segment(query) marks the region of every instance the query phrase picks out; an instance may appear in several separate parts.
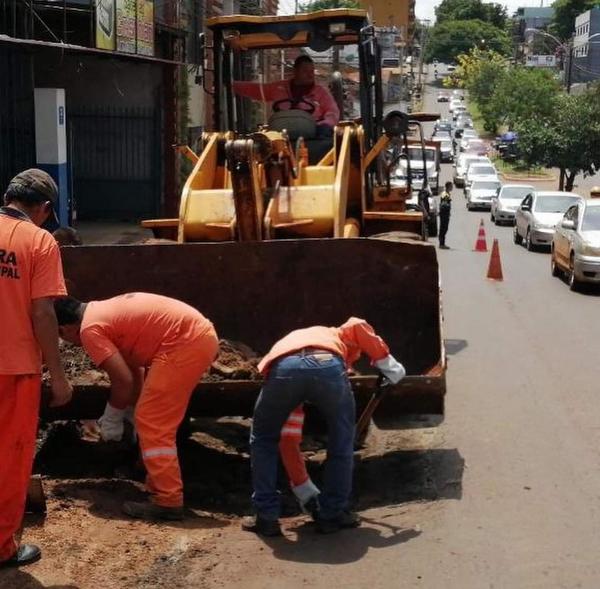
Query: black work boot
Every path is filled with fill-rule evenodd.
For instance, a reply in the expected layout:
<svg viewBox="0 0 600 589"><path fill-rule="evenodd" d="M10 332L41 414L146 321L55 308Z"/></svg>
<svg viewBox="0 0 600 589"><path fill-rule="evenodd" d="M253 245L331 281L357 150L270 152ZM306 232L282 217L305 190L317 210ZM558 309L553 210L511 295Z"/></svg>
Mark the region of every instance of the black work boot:
<svg viewBox="0 0 600 589"><path fill-rule="evenodd" d="M0 561L0 568L17 567L28 565L39 561L41 557L41 551L38 546L31 544L21 544L18 548L14 556L7 560Z"/></svg>
<svg viewBox="0 0 600 589"><path fill-rule="evenodd" d="M180 521L184 519L184 507L170 507L162 506L149 502L134 502L130 501L123 503L122 510L125 514L137 519L142 519L150 521L158 521L162 520L173 521Z"/></svg>
<svg viewBox="0 0 600 589"><path fill-rule="evenodd" d="M360 526L360 517L355 513L348 510L344 511L338 516L332 519L318 518L316 521L316 527L318 533L325 534L333 533L345 528L354 528Z"/></svg>
<svg viewBox="0 0 600 589"><path fill-rule="evenodd" d="M273 520L265 519L257 515L258 516L253 516L244 518L241 525L243 530L253 532L259 535L270 537L282 536L280 525L278 520Z"/></svg>

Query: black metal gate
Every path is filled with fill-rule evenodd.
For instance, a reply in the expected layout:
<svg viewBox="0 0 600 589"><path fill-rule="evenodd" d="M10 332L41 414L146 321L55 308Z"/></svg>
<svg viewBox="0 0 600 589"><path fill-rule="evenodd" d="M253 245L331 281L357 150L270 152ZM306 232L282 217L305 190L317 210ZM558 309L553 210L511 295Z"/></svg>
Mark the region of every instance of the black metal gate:
<svg viewBox="0 0 600 589"><path fill-rule="evenodd" d="M0 195L2 195L9 181L16 173L35 165L35 134L33 69L31 55L22 49L13 48L4 43L0 43Z"/></svg>
<svg viewBox="0 0 600 589"><path fill-rule="evenodd" d="M159 212L162 181L162 150L160 116L159 109L136 107L91 107L68 110L69 124L69 156L71 163L74 204L78 219L109 219L130 220L154 216Z"/></svg>

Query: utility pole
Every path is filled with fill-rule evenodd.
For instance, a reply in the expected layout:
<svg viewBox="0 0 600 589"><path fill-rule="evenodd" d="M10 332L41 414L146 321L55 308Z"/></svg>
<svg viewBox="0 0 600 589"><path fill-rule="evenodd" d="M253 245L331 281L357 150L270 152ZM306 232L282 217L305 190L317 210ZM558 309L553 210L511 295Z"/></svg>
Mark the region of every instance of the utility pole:
<svg viewBox="0 0 600 589"><path fill-rule="evenodd" d="M568 65L566 77L566 90L567 94L571 94L572 76L572 66L574 55L574 46L573 39L571 39L568 44Z"/></svg>

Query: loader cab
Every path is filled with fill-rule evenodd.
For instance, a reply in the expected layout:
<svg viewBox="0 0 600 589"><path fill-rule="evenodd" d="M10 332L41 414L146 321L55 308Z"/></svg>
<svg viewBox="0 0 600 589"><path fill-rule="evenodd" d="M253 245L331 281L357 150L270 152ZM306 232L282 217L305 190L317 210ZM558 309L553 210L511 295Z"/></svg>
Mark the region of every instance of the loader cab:
<svg viewBox="0 0 600 589"><path fill-rule="evenodd" d="M292 55L308 54L314 60L317 73L315 83L329 88L340 108L340 121L353 120L358 113L364 130L365 146L368 150L382 133L381 55L374 28L363 10L338 9L271 19L254 16L237 15L209 19L207 25L212 34L212 47L204 50L206 55L211 52L212 67L203 72L205 89L214 96L213 130L250 134L265 126L273 130L287 129L291 140L295 142L300 135L306 140L310 160L313 164L322 158L311 155L316 150L323 156L328 150L323 150L323 144L333 148L333 138L319 139L310 128L310 118L302 104L294 109L285 104L281 110L277 104L266 105L237 95L233 89L233 81L257 81L254 72L260 70L269 72L267 82L289 79L291 70L289 66L293 60L286 62L285 49ZM338 59L346 70L354 69L357 113L353 109L352 99L344 101L344 88L340 86L340 77L331 66L333 51L348 51L348 60ZM347 66L358 55L357 68Z"/></svg>

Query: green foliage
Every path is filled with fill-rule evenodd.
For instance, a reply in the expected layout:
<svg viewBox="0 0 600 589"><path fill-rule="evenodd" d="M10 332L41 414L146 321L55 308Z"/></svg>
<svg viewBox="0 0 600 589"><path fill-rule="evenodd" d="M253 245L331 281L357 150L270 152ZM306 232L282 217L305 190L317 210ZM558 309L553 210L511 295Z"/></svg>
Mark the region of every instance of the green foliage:
<svg viewBox="0 0 600 589"><path fill-rule="evenodd" d="M570 38L574 30L575 17L599 4L597 0L555 0L552 6L554 9L554 17L550 27L553 34L564 40Z"/></svg>
<svg viewBox="0 0 600 589"><path fill-rule="evenodd" d="M435 8L437 23L441 23L445 21L466 20L480 20L491 24L499 28L504 29L507 18L507 12L506 7L501 4L495 3L484 3L480 0L443 0L439 6Z"/></svg>
<svg viewBox="0 0 600 589"><path fill-rule="evenodd" d="M314 0L309 2L300 4L299 9L300 12L313 12L321 10L340 8L360 8L360 4L358 0Z"/></svg>
<svg viewBox="0 0 600 589"><path fill-rule="evenodd" d="M435 58L441 61L448 62L456 61L459 55L469 52L473 48L488 49L507 56L511 50L511 44L510 39L506 32L488 23L478 20L463 20L461 21L445 21L435 25L431 30L425 49L425 59L429 62Z"/></svg>
<svg viewBox="0 0 600 589"><path fill-rule="evenodd" d="M509 71L499 79L489 100L482 108L482 113L488 127L505 125L512 129L518 122L535 116L543 118L550 116L555 108L556 99L559 94L560 87L550 72L543 69L520 67L511 67Z"/></svg>
<svg viewBox="0 0 600 589"><path fill-rule="evenodd" d="M545 116L536 116L520 120L515 128L519 134L519 147L523 160L530 165L540 165L559 168L567 177L566 189L571 191L576 175L580 173L592 174L600 170L600 104L594 91L580 96L562 95L555 100L553 110Z"/></svg>

